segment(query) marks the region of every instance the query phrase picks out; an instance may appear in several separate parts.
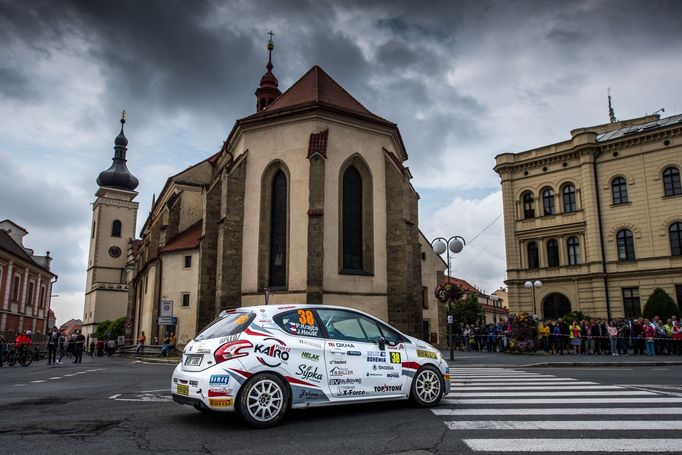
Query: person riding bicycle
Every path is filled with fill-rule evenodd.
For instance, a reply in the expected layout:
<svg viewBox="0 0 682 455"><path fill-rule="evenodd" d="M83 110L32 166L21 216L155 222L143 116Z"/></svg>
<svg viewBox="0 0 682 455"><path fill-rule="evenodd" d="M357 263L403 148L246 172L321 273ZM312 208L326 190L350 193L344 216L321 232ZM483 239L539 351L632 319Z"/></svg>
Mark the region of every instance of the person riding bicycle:
<svg viewBox="0 0 682 455"><path fill-rule="evenodd" d="M15 340L15 348L18 350L22 348L23 346L27 346L32 344L32 333L29 329L27 331L18 335Z"/></svg>

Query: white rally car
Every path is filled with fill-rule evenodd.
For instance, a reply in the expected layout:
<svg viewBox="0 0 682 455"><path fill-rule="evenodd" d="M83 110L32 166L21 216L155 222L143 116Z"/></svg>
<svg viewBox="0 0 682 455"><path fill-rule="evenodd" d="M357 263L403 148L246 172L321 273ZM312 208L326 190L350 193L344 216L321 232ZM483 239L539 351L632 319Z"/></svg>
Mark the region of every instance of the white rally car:
<svg viewBox="0 0 682 455"><path fill-rule="evenodd" d="M202 411L235 411L249 424L256 427L268 427L278 423L289 408L401 399L410 399L419 406L428 407L436 405L449 390L450 382L447 365L439 351L427 343L404 334L375 318L360 311L340 307L303 305L270 306L246 307L225 311L185 347L181 363L174 370L171 387L174 402L193 406Z"/></svg>

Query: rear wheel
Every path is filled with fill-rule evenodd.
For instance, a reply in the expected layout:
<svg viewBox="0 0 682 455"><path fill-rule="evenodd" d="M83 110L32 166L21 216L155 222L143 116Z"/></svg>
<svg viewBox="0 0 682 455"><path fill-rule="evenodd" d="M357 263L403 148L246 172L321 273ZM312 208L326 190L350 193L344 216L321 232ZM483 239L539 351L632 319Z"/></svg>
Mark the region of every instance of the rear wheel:
<svg viewBox="0 0 682 455"><path fill-rule="evenodd" d="M444 387L442 375L438 369L431 365L426 365L417 372L412 382L410 399L416 404L421 407L431 407L437 405L440 401L444 392Z"/></svg>
<svg viewBox="0 0 682 455"><path fill-rule="evenodd" d="M273 426L279 423L284 416L287 410L289 399L289 390L282 380L276 375L269 373L265 373L255 377L250 380L243 386L238 398L236 405L237 411L240 417L250 425L257 428L264 428Z"/></svg>
<svg viewBox="0 0 682 455"><path fill-rule="evenodd" d="M25 367L28 366L32 363L33 357L32 353L28 351L27 351L23 353L23 354L19 359L20 364Z"/></svg>

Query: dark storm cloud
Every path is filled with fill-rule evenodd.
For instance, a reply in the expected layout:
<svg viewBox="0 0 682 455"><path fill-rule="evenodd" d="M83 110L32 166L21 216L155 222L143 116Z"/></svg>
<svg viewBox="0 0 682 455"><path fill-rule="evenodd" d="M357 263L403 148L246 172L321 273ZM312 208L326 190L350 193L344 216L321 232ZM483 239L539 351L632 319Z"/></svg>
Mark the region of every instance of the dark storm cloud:
<svg viewBox="0 0 682 455"><path fill-rule="evenodd" d="M30 98L30 86L28 78L27 78L16 69L7 67L0 67L0 96L11 98L23 99Z"/></svg>

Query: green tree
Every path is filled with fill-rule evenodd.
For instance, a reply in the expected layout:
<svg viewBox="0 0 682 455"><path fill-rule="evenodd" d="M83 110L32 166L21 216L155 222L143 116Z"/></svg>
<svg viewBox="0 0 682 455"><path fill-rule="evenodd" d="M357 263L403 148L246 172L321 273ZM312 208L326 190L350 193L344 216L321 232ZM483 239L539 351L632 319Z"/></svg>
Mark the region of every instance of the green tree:
<svg viewBox="0 0 682 455"><path fill-rule="evenodd" d="M474 324L480 317L481 309L481 305L478 300L478 297L476 293L468 293L462 299L448 304L449 313L459 322L463 322L465 324Z"/></svg>
<svg viewBox="0 0 682 455"><path fill-rule="evenodd" d="M105 340L109 338L116 338L124 334L125 323L126 321L126 317L122 317L113 321L109 320L106 320L99 323L96 332L96 336L98 340Z"/></svg>
<svg viewBox="0 0 682 455"><path fill-rule="evenodd" d="M670 295L668 295L662 288L656 288L649 297L643 311L643 317L652 319L655 315L665 320L669 318L673 315L680 317L680 310Z"/></svg>
<svg viewBox="0 0 682 455"><path fill-rule="evenodd" d="M581 311L575 311L568 313L563 316L563 322L570 324L574 321L575 321L579 322L583 320L588 320L588 322L591 318L592 317L586 315Z"/></svg>

